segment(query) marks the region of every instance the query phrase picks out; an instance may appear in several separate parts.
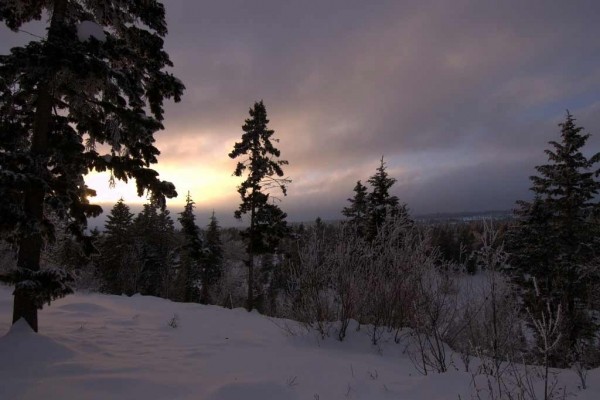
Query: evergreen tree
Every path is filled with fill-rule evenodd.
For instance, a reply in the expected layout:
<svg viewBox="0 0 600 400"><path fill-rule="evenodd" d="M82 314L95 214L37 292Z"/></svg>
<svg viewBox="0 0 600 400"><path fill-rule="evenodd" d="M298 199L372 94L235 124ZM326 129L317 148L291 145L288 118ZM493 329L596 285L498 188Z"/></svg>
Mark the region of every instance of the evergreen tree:
<svg viewBox="0 0 600 400"><path fill-rule="evenodd" d="M287 185L291 181L283 177L282 165L287 165L288 161L276 159L280 156L280 151L274 147L272 136L275 132L267 127L268 122L266 109L262 101L255 103L249 112L251 118L246 119L242 128L243 132L241 141L236 143L229 157L233 159L240 157L246 157L238 162L234 172L234 176L241 176L246 172L246 180L237 188L243 202L233 216L240 220L242 215L249 214L250 218L250 226L245 230L244 235L247 240L248 265L248 292L247 307L250 312L254 306L254 255L266 253L273 250L281 237L287 233L286 214L276 205L270 202L270 189L279 188L283 194L287 194Z"/></svg>
<svg viewBox="0 0 600 400"><path fill-rule="evenodd" d="M398 197L391 195L389 192L392 186L396 183L396 179L389 176L386 165L382 156L376 173L367 180L372 189L368 196L368 207L367 236L370 240L376 236L379 229L388 217L401 217L405 218L407 222L410 222L407 209L405 204L399 205L399 201Z"/></svg>
<svg viewBox="0 0 600 400"><path fill-rule="evenodd" d="M153 201L144 205L142 210L134 220L133 231L138 268L136 287L140 294L169 298L171 294L171 287L173 282L176 251L176 240L173 221L170 216L170 212L165 207L161 207Z"/></svg>
<svg viewBox="0 0 600 400"><path fill-rule="evenodd" d="M107 218L104 229L107 236L116 238L119 240L123 240L132 226L134 214L130 212L130 207L125 203L123 198L120 198L107 216Z"/></svg>
<svg viewBox="0 0 600 400"><path fill-rule="evenodd" d="M131 244L132 236L133 216L128 205L127 206L122 198L113 206L105 224L105 233L100 244L100 255L97 257L98 271L102 281L101 290L107 293L120 295L124 293L133 294L132 289L125 284L129 281L124 277L129 273L130 263L130 255L133 249Z"/></svg>
<svg viewBox="0 0 600 400"><path fill-rule="evenodd" d="M347 199L350 203L350 206L346 207L342 210L342 214L349 219L349 221L355 228L360 236L363 236L365 232L368 214L368 196L367 187L362 184L360 180L358 180L354 189L354 197Z"/></svg>
<svg viewBox="0 0 600 400"><path fill-rule="evenodd" d="M163 99L171 98L178 102L184 88L181 82L163 69L172 64L163 48L163 38L167 32L164 7L159 1L115 0L97 0L81 1L55 0L43 1L8 0L0 2L0 20L16 33L22 25L46 15L51 15L46 38L12 49L9 55L0 56L0 194L3 200L0 210L2 236L18 243L18 270L2 279L16 284L13 323L22 317L37 331L37 311L43 304L69 291L58 272L53 279L48 271L40 271L40 252L44 240L51 237L52 225L47 217L49 209L67 221L70 232L82 239L88 216L97 216L102 209L87 202L95 192L84 184L83 176L92 170L111 172L113 178L123 180L135 179L139 195L149 191L159 202L176 195L174 185L159 180L157 172L149 168L157 159L159 152L154 146L154 133L163 128ZM98 144L110 149L108 154L100 154Z"/></svg>
<svg viewBox="0 0 600 400"><path fill-rule="evenodd" d="M223 245L222 245L220 228L216 217L214 211L213 212L208 225L205 237L206 243L206 251L204 256L202 272L202 284L201 303L206 304L210 304L210 288L221 278L223 271Z"/></svg>
<svg viewBox="0 0 600 400"><path fill-rule="evenodd" d="M184 238L184 244L182 247L180 265L180 285L182 289L183 297L184 302L198 301L197 288L197 283L200 277L200 267L204 245L201 238L199 229L195 222L195 216L193 212L194 203L188 191L186 198L186 204L178 219L181 224Z"/></svg>
<svg viewBox="0 0 600 400"><path fill-rule="evenodd" d="M202 254L203 243L199 227L196 225L194 212L195 204L188 191L186 198L186 203L183 210L179 215L178 219L182 227L181 232L183 239L183 244L179 250L178 276L177 278L181 301L190 302L198 301L197 289L197 285L199 281L200 262Z"/></svg>
<svg viewBox="0 0 600 400"><path fill-rule="evenodd" d="M568 111L565 122L558 124L561 128L561 141L550 141L551 149L545 150L550 163L536 167L539 175L529 177L533 184L531 191L536 195L532 202L520 201L516 213L519 220L509 233L509 244L512 254L511 262L517 279L525 287L527 304L533 308L534 290L533 277L539 286L542 307L548 302L556 308L559 304L563 310L565 331L564 335L566 350L563 355L569 354L577 359L580 355L578 350L580 341L590 337L594 330L586 305L589 298L589 286L594 275L589 273L591 265L597 261L599 240L597 222L593 218L600 211L600 207L596 197L600 190L600 182L597 178L600 172L596 165L600 160L600 152L587 159L581 151L590 135L582 132L583 128L576 126L574 117ZM563 359L557 361L563 365L571 361Z"/></svg>

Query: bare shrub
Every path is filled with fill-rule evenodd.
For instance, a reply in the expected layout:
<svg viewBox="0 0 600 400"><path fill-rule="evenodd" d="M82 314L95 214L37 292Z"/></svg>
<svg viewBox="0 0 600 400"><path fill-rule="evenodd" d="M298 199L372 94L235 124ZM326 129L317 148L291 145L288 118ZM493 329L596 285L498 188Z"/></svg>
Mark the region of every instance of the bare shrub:
<svg viewBox="0 0 600 400"><path fill-rule="evenodd" d="M244 263L246 259L245 243L229 229L224 229L221 234L221 238L223 249L223 257L224 261L222 274L218 281L210 288L209 296L214 304L229 308L236 308L245 306L247 298L247 276L248 270Z"/></svg>
<svg viewBox="0 0 600 400"><path fill-rule="evenodd" d="M541 355L543 363L544 396L544 400L550 399L549 395L551 395L554 387L549 379L550 377L550 358L557 349L562 337L561 327L562 321L562 310L560 304L554 309L546 302L546 308L536 315L528 311L531 322L533 326L537 341L536 349L537 353ZM538 298L540 297L539 287L534 279L535 292Z"/></svg>
<svg viewBox="0 0 600 400"><path fill-rule="evenodd" d="M290 317L304 324L311 329L315 329L323 339L330 335L331 327L338 315L334 301L335 281L336 271L332 271L328 264L331 260L331 256L326 257L328 251L325 247L325 243L321 230L312 228L307 231L303 240L298 242L298 261L288 266L290 278L288 286L289 298L287 308Z"/></svg>
<svg viewBox="0 0 600 400"><path fill-rule="evenodd" d="M479 238L479 249L471 256L480 272L474 276L468 276L461 280L460 297L461 321L455 325L457 330L449 340L449 344L459 352L468 372L472 354L476 353L494 360L494 370L490 373L497 375L502 373L501 369L504 361L521 356L524 342L521 330L522 325L517 294L508 278L503 272L506 266L508 256L504 249L503 243L499 239L498 232L490 222L484 221L483 231Z"/></svg>
<svg viewBox="0 0 600 400"><path fill-rule="evenodd" d="M355 319L366 325L373 344L377 344L385 330L399 330L410 322L411 303L416 291L414 275L422 270L422 264L433 265L434 254L426 237L404 219L390 218L381 228L373 241L364 240L351 225L343 225L329 230L326 238L323 230L309 229L302 240L298 241L297 259L288 266L290 279L289 283L287 316L300 321L317 330L323 338L335 330L338 340L343 340L351 320Z"/></svg>
<svg viewBox="0 0 600 400"><path fill-rule="evenodd" d="M242 261L238 261L226 260L223 267L223 272L219 280L211 287L210 298L218 305L232 309L244 306L247 298L247 269Z"/></svg>
<svg viewBox="0 0 600 400"><path fill-rule="evenodd" d="M175 313L169 320L167 323L168 326L175 329L176 328L178 328L180 323L179 320L180 320L178 314Z"/></svg>
<svg viewBox="0 0 600 400"><path fill-rule="evenodd" d="M559 385L559 370L550 370L546 376L544 366L527 365L522 358L520 364L511 360L503 362L502 368L503 373L499 375L493 374L496 367L496 360L489 356L476 352L476 356L480 359L480 365L472 374L471 384L473 389L472 397L479 400L563 400L571 396L565 387Z"/></svg>
<svg viewBox="0 0 600 400"><path fill-rule="evenodd" d="M536 340L535 351L542 363L537 366L527 366L523 357L522 364L516 364L511 356L503 357L494 346L486 351L476 350L476 354L481 360L481 365L473 375L472 382L477 398L481 398L483 392L488 399L549 400L564 399L568 395L566 388L558 386L558 379L559 371L550 369L551 357L559 347L562 335L561 331L562 313L560 304L554 310L548 302L545 307L534 314L528 310L528 317ZM539 292L535 284L536 292L539 298Z"/></svg>
<svg viewBox="0 0 600 400"><path fill-rule="evenodd" d="M434 265L427 235L422 234L419 230L409 225L403 219L397 220L392 219L387 221L381 229L373 242L368 243L367 250L368 255L363 273L364 290L366 294L362 300L360 311L360 320L368 325L372 344L376 345L385 329L398 331L409 324L412 313L411 304L418 290L416 286L418 276L424 265Z"/></svg>
<svg viewBox="0 0 600 400"><path fill-rule="evenodd" d="M456 332L455 326L459 313L457 297L458 293L454 277L450 273L436 270L432 265L424 264L417 279L417 293L412 303L413 311L411 322L412 332L410 336L411 340L408 349L408 354L419 372L426 375L431 371L440 373L447 372L449 361L447 354L448 350L445 343L453 332Z"/></svg>

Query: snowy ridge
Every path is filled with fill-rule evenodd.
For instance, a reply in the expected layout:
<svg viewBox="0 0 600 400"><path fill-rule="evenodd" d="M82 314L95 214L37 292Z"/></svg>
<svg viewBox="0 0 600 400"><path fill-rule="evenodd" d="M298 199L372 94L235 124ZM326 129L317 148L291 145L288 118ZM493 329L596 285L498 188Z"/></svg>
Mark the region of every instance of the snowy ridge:
<svg viewBox="0 0 600 400"><path fill-rule="evenodd" d="M470 398L470 374L455 369L445 374L419 375L400 346L391 341L376 347L370 345L364 328L357 332L352 327L345 342L330 339L319 343L312 334L289 335L281 326L301 331L295 322L276 320L240 309L230 310L214 306L177 303L153 297L138 296L127 297L92 294L76 294L55 302L40 313L40 334L35 334L21 321L10 329L12 298L10 288L0 286L0 329L8 334L0 338L0 399L205 399L214 400L319 399L445 399ZM600 374L595 370L590 373L590 389L579 394L579 399L597 399ZM576 375L567 370L563 377L576 389Z"/></svg>

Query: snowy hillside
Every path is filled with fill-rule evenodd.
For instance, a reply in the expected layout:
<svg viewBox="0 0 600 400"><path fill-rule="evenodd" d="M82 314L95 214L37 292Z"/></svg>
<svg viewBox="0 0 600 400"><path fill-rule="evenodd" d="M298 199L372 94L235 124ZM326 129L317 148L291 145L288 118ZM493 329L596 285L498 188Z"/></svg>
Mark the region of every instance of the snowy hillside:
<svg viewBox="0 0 600 400"><path fill-rule="evenodd" d="M213 400L318 399L454 399L471 397L470 374L453 370L445 374L419 375L406 355L402 355L402 346L390 342L372 348L364 331L351 330L349 339L341 343L333 339L318 342L312 334L289 335L282 328L286 321L275 320L239 309L229 310L214 306L176 303L153 297L135 296L131 298L93 294L76 294L56 302L39 313L41 334L33 334L25 324L20 323L10 328L12 300L10 288L0 286L0 331L7 334L0 339L0 399L201 399ZM584 392L577 392L575 375L568 370L560 378L571 384L580 399L597 399L600 374L593 370L588 380L592 388ZM289 327L296 325L287 321Z"/></svg>

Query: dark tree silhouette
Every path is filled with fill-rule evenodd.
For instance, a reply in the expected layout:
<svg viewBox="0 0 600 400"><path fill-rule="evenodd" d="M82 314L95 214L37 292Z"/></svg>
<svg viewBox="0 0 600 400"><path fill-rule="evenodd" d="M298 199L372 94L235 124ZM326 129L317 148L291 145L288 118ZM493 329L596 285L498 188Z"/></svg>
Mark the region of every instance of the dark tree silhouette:
<svg viewBox="0 0 600 400"><path fill-rule="evenodd" d="M9 55L0 56L0 195L4 201L0 208L3 236L18 243L18 270L4 279L15 283L14 322L23 317L37 331L37 310L46 302L69 291L60 273L50 276L50 271L40 271L40 250L45 239L51 238L52 224L47 217L47 209L51 209L59 217L67 220L70 233L82 239L87 217L99 215L100 206L90 205L87 199L95 193L84 184L83 176L92 170L111 172L113 179L127 180L136 179L138 193L150 192L160 203L176 194L174 186L158 179L158 173L148 167L156 162L159 152L154 146L154 133L163 128L163 100L170 97L179 102L184 86L163 68L173 65L163 50L163 38L167 32L164 6L157 1L113 0L70 1L66 0L32 1L0 1L0 20L15 32L26 22L41 19L46 13L51 16L47 37L22 47L13 48ZM100 154L98 144L109 147L108 154ZM54 287L49 293L45 287Z"/></svg>
<svg viewBox="0 0 600 400"><path fill-rule="evenodd" d="M595 217L600 211L597 196L600 190L599 171L596 164L600 161L600 152L588 158L581 152L590 135L582 132L584 128L576 126L574 117L568 111L565 121L559 124L561 131L560 141L550 141L551 149L544 150L550 163L535 167L539 174L530 177L533 184L531 190L535 196L532 202L519 201L516 212L519 222L509 231L509 246L511 250L513 271L518 282L525 286L528 305L533 308L535 299L532 277L536 280L542 299L543 307L548 302L554 306L560 305L563 311L566 330L564 336L566 346L561 363L568 363L567 357L579 357L578 341L590 336L593 330L586 304L589 299L590 284L594 274L589 274L591 263L598 257L597 250L600 243L598 221Z"/></svg>
<svg viewBox="0 0 600 400"><path fill-rule="evenodd" d="M244 157L237 165L234 172L234 176L241 176L246 172L246 178L237 188L242 200L238 210L234 214L237 219L241 219L243 215L248 214L250 218L250 225L243 234L247 238L248 268L248 291L247 308L250 312L254 307L254 261L255 255L270 251L278 244L278 240L287 233L288 229L285 219L286 215L277 205L273 204L270 198L270 189L279 188L283 194L287 195L287 186L291 181L285 177L281 166L289 164L284 160L278 160L280 152L273 144L278 139L272 139L274 131L267 128L268 121L266 109L262 101L255 103L249 112L250 116L242 127L243 132L241 141L236 143L229 157L233 159Z"/></svg>

